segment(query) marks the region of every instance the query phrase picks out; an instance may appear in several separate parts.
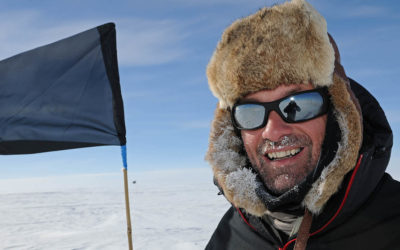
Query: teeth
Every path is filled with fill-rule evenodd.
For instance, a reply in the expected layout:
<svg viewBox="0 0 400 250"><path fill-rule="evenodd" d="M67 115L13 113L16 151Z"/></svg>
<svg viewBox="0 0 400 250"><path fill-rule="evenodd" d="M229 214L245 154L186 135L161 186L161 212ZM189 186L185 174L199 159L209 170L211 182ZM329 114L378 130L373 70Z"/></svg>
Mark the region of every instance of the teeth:
<svg viewBox="0 0 400 250"><path fill-rule="evenodd" d="M287 157L293 156L300 152L301 150L302 149L299 148L295 149L284 151L268 153L267 156L272 160L279 159Z"/></svg>

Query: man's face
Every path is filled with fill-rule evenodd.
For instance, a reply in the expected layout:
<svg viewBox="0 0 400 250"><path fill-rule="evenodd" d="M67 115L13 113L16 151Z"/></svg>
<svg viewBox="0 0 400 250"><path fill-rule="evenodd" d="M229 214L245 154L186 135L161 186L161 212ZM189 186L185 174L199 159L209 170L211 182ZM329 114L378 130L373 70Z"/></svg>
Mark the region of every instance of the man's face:
<svg viewBox="0 0 400 250"><path fill-rule="evenodd" d="M318 162L323 141L324 140L327 116L326 114L305 122L295 123L286 123L274 110L269 113L268 121L265 127L254 130L241 130L242 137L247 154L253 166L257 170L268 189L277 194L281 194L298 184L315 168ZM266 102L271 102L297 92L313 89L311 84L282 85L273 90L264 90L247 95L243 100L247 101Z"/></svg>

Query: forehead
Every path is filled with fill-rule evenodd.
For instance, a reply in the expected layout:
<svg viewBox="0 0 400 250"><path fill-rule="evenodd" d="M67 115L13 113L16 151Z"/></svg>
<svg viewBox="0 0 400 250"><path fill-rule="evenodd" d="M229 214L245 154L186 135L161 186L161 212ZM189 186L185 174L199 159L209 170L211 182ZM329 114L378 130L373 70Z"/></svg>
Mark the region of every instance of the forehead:
<svg viewBox="0 0 400 250"><path fill-rule="evenodd" d="M249 101L266 102L270 102L298 92L314 89L314 86L310 84L291 84L289 85L281 85L278 87L272 90L262 90L247 95L241 100L244 101Z"/></svg>

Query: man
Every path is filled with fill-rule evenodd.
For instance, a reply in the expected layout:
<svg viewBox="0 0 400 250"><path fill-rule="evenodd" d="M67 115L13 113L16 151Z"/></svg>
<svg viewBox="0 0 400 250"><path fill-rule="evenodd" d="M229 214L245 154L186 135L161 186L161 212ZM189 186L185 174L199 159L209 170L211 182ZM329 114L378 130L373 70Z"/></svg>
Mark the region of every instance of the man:
<svg viewBox="0 0 400 250"><path fill-rule="evenodd" d="M206 158L212 166L216 184L232 206L223 217L206 248L211 249L374 249L400 249L400 184L385 173L392 146L392 133L385 116L376 100L360 85L347 77L340 63L339 52L333 39L328 35L325 20L310 4L303 0L294 0L284 4L262 9L253 15L234 22L224 33L208 65L207 72L210 89L219 100L211 130L209 148Z"/></svg>

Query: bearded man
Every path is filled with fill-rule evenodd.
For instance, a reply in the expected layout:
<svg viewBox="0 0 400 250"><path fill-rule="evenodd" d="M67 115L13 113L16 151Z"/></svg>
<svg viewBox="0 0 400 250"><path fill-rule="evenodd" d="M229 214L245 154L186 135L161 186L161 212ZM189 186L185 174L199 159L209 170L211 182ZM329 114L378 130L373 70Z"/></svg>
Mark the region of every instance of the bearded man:
<svg viewBox="0 0 400 250"><path fill-rule="evenodd" d="M283 4L261 9L257 13L237 21L225 30L207 68L207 75L210 89L219 100L211 130L209 147L206 158L212 165L215 183L232 206L223 217L205 249L336 249L400 249L400 183L394 180L385 172L390 156L392 144L392 132L383 111L373 96L359 84L347 77L341 64L339 52L333 39L327 32L326 21L306 0L293 0Z"/></svg>

